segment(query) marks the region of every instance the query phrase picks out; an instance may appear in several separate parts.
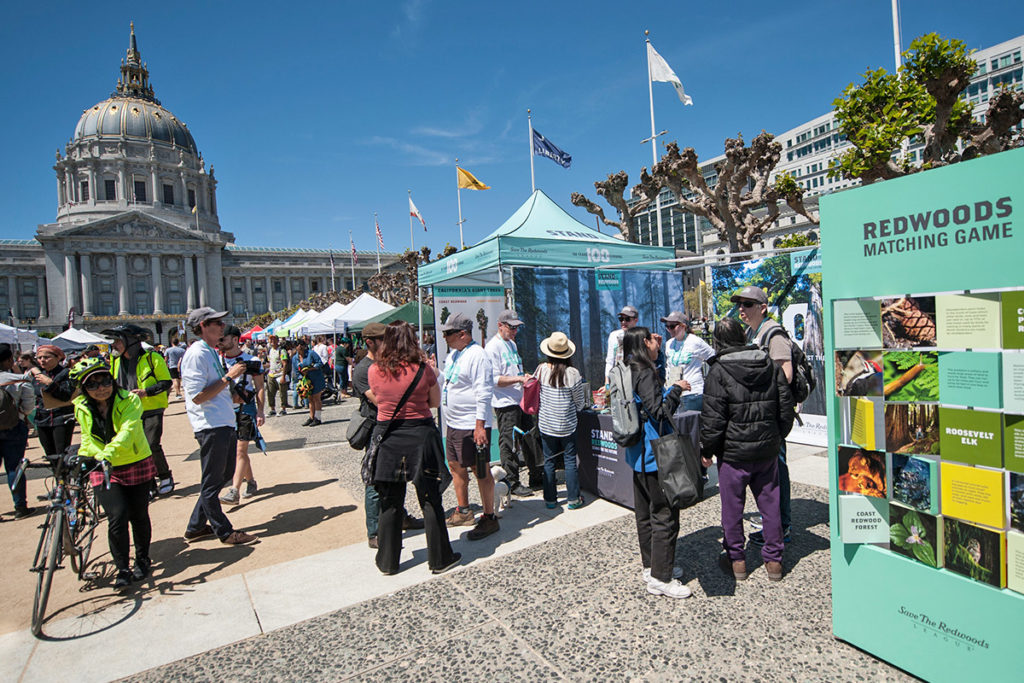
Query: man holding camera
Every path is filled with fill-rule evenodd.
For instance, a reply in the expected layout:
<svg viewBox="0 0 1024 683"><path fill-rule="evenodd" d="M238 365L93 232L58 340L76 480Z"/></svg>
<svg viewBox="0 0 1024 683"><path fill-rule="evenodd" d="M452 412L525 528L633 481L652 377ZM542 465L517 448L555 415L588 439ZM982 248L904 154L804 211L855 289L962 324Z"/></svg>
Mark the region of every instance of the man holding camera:
<svg viewBox="0 0 1024 683"><path fill-rule="evenodd" d="M245 364L237 363L227 370L215 348L223 335L225 311L218 312L208 307L201 307L189 312L187 324L199 339L191 345L182 359L180 367L188 417L200 447L200 459L202 471L199 496L184 535L186 541L191 542L215 534L225 544L239 545L256 543L259 539L247 533L234 530L232 524L223 511L218 497L223 486L231 480L235 470L237 434L232 395L229 386L247 372Z"/></svg>
<svg viewBox="0 0 1024 683"><path fill-rule="evenodd" d="M256 495L258 489L248 452L249 442L255 439L258 427L264 425L264 381L261 362L250 354L243 352L238 343L242 331L232 324L226 328L218 344L225 368L229 369L238 364L245 366L245 372L239 379L234 380L231 388L237 427L236 463L232 485L220 497L221 502L237 506L241 498L250 498Z"/></svg>

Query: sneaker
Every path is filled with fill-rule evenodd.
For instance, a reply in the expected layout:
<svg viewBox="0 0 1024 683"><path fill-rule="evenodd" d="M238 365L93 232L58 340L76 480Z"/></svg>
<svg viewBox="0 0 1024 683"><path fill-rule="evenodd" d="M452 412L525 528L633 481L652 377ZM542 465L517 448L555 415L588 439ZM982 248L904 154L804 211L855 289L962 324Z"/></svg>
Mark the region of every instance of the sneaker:
<svg viewBox="0 0 1024 683"><path fill-rule="evenodd" d="M764 543L763 531L757 531L749 535L749 540L752 544L763 547ZM791 530L788 526L783 528L783 539L784 543L791 543Z"/></svg>
<svg viewBox="0 0 1024 683"><path fill-rule="evenodd" d="M783 575L783 571L781 562L770 561L765 563L766 570L770 581L781 581Z"/></svg>
<svg viewBox="0 0 1024 683"><path fill-rule="evenodd" d="M447 565L443 567L432 569L431 572L436 575L444 573L456 566L460 563L462 557L461 553L455 552L452 557L451 561Z"/></svg>
<svg viewBox="0 0 1024 683"><path fill-rule="evenodd" d="M569 502L567 507L571 510L575 510L581 508L584 504L584 500L581 495L578 499Z"/></svg>
<svg viewBox="0 0 1024 683"><path fill-rule="evenodd" d="M472 526L475 522L475 516L471 509L462 510L457 508L450 513L446 519L446 523L448 527L463 526Z"/></svg>
<svg viewBox="0 0 1024 683"><path fill-rule="evenodd" d="M310 422L309 426L313 427L322 425L322 421L318 418L315 418Z"/></svg>
<svg viewBox="0 0 1024 683"><path fill-rule="evenodd" d="M557 502L553 502L547 501L545 503L547 509L556 509L557 507Z"/></svg>
<svg viewBox="0 0 1024 683"><path fill-rule="evenodd" d="M378 549L378 540L376 536L371 536L373 537L368 537L368 547L372 549Z"/></svg>
<svg viewBox="0 0 1024 683"><path fill-rule="evenodd" d="M35 513L35 509L36 508L22 505L15 508L14 515L14 519L19 520L30 516Z"/></svg>
<svg viewBox="0 0 1024 683"><path fill-rule="evenodd" d="M268 414L268 416L272 417L277 415L277 414L276 410L272 409L271 409Z"/></svg>
<svg viewBox="0 0 1024 683"><path fill-rule="evenodd" d="M250 498L256 495L258 491L258 486L256 480L250 480L246 482L245 490L241 492L241 498Z"/></svg>
<svg viewBox="0 0 1024 683"><path fill-rule="evenodd" d="M136 561L131 573L132 580L136 581L140 581L146 578L149 574L153 562L148 557L139 557Z"/></svg>
<svg viewBox="0 0 1024 683"><path fill-rule="evenodd" d="M279 414L282 416L286 416L287 415L287 411L284 409L282 409Z"/></svg>
<svg viewBox="0 0 1024 683"><path fill-rule="evenodd" d="M645 584L651 582L652 578L650 567L642 570L642 580ZM682 579L683 575L683 571L681 567L676 566L673 567L672 578L676 580Z"/></svg>
<svg viewBox="0 0 1024 683"><path fill-rule="evenodd" d="M408 514L403 517L402 528L404 530L417 530L425 528L425 524L423 520L424 519L416 518Z"/></svg>
<svg viewBox="0 0 1024 683"><path fill-rule="evenodd" d="M208 523L201 528L197 530L187 530L184 534L184 539L188 542L192 542L215 534L212 528Z"/></svg>
<svg viewBox="0 0 1024 683"><path fill-rule="evenodd" d="M521 484L517 484L511 491L511 495L518 497L530 497L534 495L534 491L528 487L524 486Z"/></svg>
<svg viewBox="0 0 1024 683"><path fill-rule="evenodd" d="M684 584L675 579L668 582L663 582L652 577L647 586L648 593L656 595L662 595L673 598L680 599L691 597L692 591Z"/></svg>
<svg viewBox="0 0 1024 683"><path fill-rule="evenodd" d="M761 515L756 515L749 520L749 523L752 528L756 530L761 530L763 527L763 519Z"/></svg>
<svg viewBox="0 0 1024 683"><path fill-rule="evenodd" d="M498 531L500 527L498 520L494 515L489 515L483 514L480 518L476 525L467 535L468 540L480 540Z"/></svg>
<svg viewBox="0 0 1024 683"><path fill-rule="evenodd" d="M219 500L224 503L235 505L239 503L240 498L238 489L233 487L229 487L226 492L219 497Z"/></svg>
<svg viewBox="0 0 1024 683"><path fill-rule="evenodd" d="M229 536L221 540L221 543L233 545L251 545L259 542L258 538L245 532L239 531L233 531Z"/></svg>
<svg viewBox="0 0 1024 683"><path fill-rule="evenodd" d="M120 589L128 587L132 580L132 573L129 569L118 570L113 586L116 589Z"/></svg>
<svg viewBox="0 0 1024 683"><path fill-rule="evenodd" d="M173 478L170 474L165 478L158 479L156 492L160 495L168 495L174 490L175 484Z"/></svg>
<svg viewBox="0 0 1024 683"><path fill-rule="evenodd" d="M309 426L313 424L314 418L310 417L305 420L301 425L302 426Z"/></svg>

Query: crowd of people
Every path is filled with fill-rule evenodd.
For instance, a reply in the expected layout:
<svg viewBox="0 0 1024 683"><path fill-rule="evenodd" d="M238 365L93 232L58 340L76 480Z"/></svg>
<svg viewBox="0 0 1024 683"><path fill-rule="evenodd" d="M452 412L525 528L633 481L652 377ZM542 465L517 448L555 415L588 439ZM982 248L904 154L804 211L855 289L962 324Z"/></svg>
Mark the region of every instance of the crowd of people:
<svg viewBox="0 0 1024 683"><path fill-rule="evenodd" d="M17 358L10 348L0 348L0 448L10 484L27 445L30 421L45 455L53 459L68 450L76 424L81 432L80 454L109 462L111 486L96 492L109 520L108 537L118 588L146 577L151 569L149 505L153 498L171 493L176 485L161 445L164 415L170 396L182 399L199 448L201 481L196 502L183 534L187 542L213 536L230 545L251 545L259 539L233 527L222 507L256 495L258 487L248 449L268 417L307 407L306 428L321 425L324 392L358 396L357 420L365 427L363 471L367 536L379 572L397 573L404 529L425 529L429 569L438 574L460 564L461 554L453 550L446 527L470 526L469 542L485 538L500 530L495 497L495 471L512 497L542 496L547 509L559 507L556 467L564 467L565 504L571 511L585 506L576 464L578 413L591 405L582 373L572 364L577 348L564 332L554 331L539 344L544 361L527 373L515 340L524 323L512 309L500 313L496 334L482 346L472 338L473 322L460 312L450 315L439 329L449 354L439 368L433 337L419 344L413 327L404 322L366 324L360 338L283 340L273 336L258 344L243 342L241 330L225 323L226 313L203 307L189 313L186 325L195 342L178 341L165 349L149 347L145 329L128 324L103 331L113 340L109 360L92 347L73 360L49 343ZM619 313L620 328L608 335L605 383L616 366L626 370L640 419L641 437L626 449L625 461L633 471L634 508L644 584L649 593L683 599L691 594L674 566L680 511L669 503L660 485L652 442L674 431L673 417L679 409L700 412L701 461L705 469L717 460L723 524L722 568L741 580L747 577L742 512L749 487L761 512L762 528L748 539L760 547L769 579L781 580L783 547L790 539L789 482L784 443L794 419L791 342L767 313L767 296L758 287L746 287L733 297L745 325L727 318L715 324L712 347L694 332L690 318L675 310L660 318L665 336L639 324L637 308L626 305ZM31 515L24 480L12 489L17 520ZM424 518L411 516L404 505L408 483L412 484ZM446 515L440 497L452 483L457 505ZM476 516L469 501L470 479L475 479L482 512ZM501 468L492 468L490 457L494 430ZM444 439L434 417L439 408L444 414ZM129 532L136 552L131 566Z"/></svg>

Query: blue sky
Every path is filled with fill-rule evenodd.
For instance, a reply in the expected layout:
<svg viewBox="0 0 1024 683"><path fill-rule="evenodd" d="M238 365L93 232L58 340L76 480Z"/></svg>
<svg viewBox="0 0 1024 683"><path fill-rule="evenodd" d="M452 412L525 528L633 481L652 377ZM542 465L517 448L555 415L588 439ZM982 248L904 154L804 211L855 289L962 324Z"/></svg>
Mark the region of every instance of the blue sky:
<svg viewBox="0 0 1024 683"><path fill-rule="evenodd" d="M377 211L388 250L408 247L407 189L427 220L428 233L416 226L415 239L437 250L458 240L454 159L494 189L462 192L466 244L474 243L494 229L530 195L526 109L533 109L535 127L574 158L570 170L536 157L537 185L580 220L593 225L593 217L569 203L570 192L581 191L597 201L592 182L624 168L634 180L651 159L650 147L639 142L651 134L643 30L680 78L695 104L684 108L668 84L654 84L656 125L704 159L721 154L723 140L741 131L747 139L764 129L778 134L829 110L833 99L869 67L893 67L890 1L882 0L699 3L675 2L500 3L407 1L370 3L186 2L173 3L8 3L0 30L5 162L0 169L1 238L28 238L57 212L53 154L70 138L80 113L113 91L131 19L158 98L190 128L205 159L216 168L220 222L242 245L347 247L351 229L359 249L374 249L373 212ZM916 36L933 30L980 49L1024 33L1024 2L1003 0L977 4L944 0L906 0L901 4L904 47Z"/></svg>

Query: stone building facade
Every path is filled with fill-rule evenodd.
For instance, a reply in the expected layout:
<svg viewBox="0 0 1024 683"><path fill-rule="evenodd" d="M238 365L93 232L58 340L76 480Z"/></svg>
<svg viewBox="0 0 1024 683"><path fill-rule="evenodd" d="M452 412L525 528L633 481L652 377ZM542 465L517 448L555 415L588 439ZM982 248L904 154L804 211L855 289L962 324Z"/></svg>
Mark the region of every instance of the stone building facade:
<svg viewBox="0 0 1024 683"><path fill-rule="evenodd" d="M238 323L266 311L280 310L331 287L331 259L335 261L337 289L358 289L377 271L376 252L366 252L352 265L350 252L331 254L328 250L235 246L234 235L221 229L217 209L217 185L213 165L208 168L186 124L161 105L155 94L132 27L129 46L113 94L83 112L69 142L55 156L58 213L55 222L39 225L34 240L0 240L0 319L46 331L59 331L73 316L75 326L97 331L128 320L152 329L156 341L165 342L190 308L206 305L229 311ZM380 253L383 267L397 263L398 254Z"/></svg>

